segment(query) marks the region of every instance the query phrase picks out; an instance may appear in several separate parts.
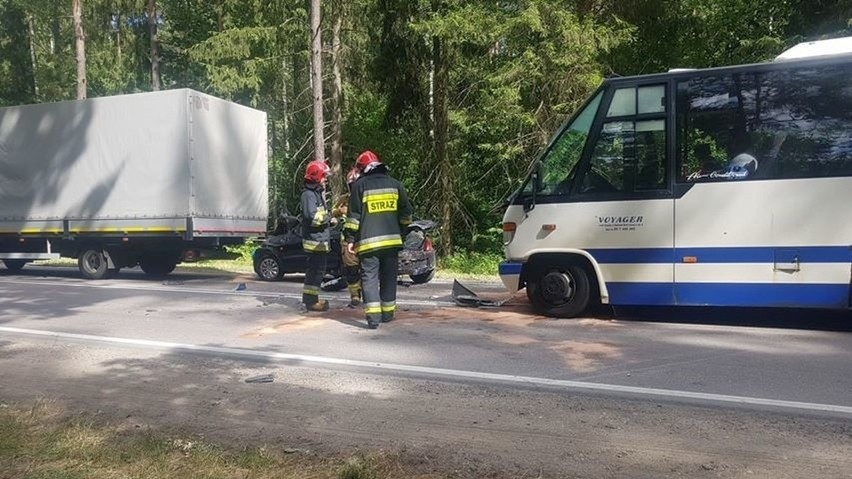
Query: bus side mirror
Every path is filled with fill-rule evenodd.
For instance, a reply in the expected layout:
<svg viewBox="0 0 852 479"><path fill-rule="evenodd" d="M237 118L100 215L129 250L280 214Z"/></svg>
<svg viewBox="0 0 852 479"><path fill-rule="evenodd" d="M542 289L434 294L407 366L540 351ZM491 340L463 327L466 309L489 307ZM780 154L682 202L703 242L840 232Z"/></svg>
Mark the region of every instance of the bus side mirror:
<svg viewBox="0 0 852 479"><path fill-rule="evenodd" d="M532 188L532 192L531 196L523 198L523 210L526 214L531 211L535 208L536 200L536 193L539 188L538 179L538 172L534 171L531 176Z"/></svg>

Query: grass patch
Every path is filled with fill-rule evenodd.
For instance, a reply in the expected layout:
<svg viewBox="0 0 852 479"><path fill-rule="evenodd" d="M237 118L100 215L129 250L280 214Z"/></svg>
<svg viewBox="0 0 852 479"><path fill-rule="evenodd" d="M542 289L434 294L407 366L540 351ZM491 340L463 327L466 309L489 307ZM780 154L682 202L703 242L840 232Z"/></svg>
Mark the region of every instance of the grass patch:
<svg viewBox="0 0 852 479"><path fill-rule="evenodd" d="M449 256L439 259L439 270L450 275L461 276L469 275L476 276L496 276L498 273L498 264L505 259L501 254L487 252L483 253L479 252L473 252L461 250Z"/></svg>
<svg viewBox="0 0 852 479"><path fill-rule="evenodd" d="M189 263L180 263L177 268L178 271L182 270L196 272L203 272L207 271L212 272L241 273L253 273L253 265L251 259L235 258L237 259L207 259ZM59 258L61 259L36 261L32 264L42 266L67 267L77 268L77 261L69 258Z"/></svg>
<svg viewBox="0 0 852 479"><path fill-rule="evenodd" d="M127 478L163 479L168 478L265 478L300 479L327 478L337 479L436 478L448 476L407 472L397 456L387 454L355 454L350 457L324 456L309 452L270 448L238 448L220 445L198 439L187 433L154 432L146 429L132 429L82 416L66 416L55 404L41 401L28 408L0 404L0 476L30 479Z"/></svg>
<svg viewBox="0 0 852 479"><path fill-rule="evenodd" d="M436 278L451 278L485 280L496 279L498 272L498 264L505 259L501 254L490 252L474 252L461 250L448 257L439 258ZM181 263L176 270L181 271L203 273L201 272L254 274L251 253L256 246L245 244L228 248L229 254L236 257L232 259L218 258L212 258L190 263ZM61 258L54 260L37 261L33 264L48 266L77 267L77 261L69 258Z"/></svg>

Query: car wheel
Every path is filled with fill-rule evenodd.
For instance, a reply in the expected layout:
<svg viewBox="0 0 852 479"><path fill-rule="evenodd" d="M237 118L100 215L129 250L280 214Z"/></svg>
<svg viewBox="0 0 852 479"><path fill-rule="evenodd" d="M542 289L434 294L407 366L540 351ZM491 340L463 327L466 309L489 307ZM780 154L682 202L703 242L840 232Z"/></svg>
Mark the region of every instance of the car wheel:
<svg viewBox="0 0 852 479"><path fill-rule="evenodd" d="M591 283L588 273L582 267L574 265L557 265L540 271L528 280L527 295L536 310L541 313L551 317L568 318L575 317L585 311L589 303L591 294Z"/></svg>
<svg viewBox="0 0 852 479"><path fill-rule="evenodd" d="M255 271L259 278L265 281L272 281L279 280L283 275L282 269L279 260L273 255L266 254L261 256L255 264Z"/></svg>
<svg viewBox="0 0 852 479"><path fill-rule="evenodd" d="M424 284L430 282L434 278L435 270L433 269L425 273L418 274L414 274L410 275L411 281L412 279L413 284Z"/></svg>
<svg viewBox="0 0 852 479"><path fill-rule="evenodd" d="M139 264L144 273L153 277L161 277L170 274L176 267L177 261L167 254L150 253L143 255L140 259Z"/></svg>

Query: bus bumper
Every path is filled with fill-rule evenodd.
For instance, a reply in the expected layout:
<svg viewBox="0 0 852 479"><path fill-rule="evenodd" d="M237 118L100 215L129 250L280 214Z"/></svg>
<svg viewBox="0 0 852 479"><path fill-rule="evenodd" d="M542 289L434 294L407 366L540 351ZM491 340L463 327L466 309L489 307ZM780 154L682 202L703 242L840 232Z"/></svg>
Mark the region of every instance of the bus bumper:
<svg viewBox="0 0 852 479"><path fill-rule="evenodd" d="M500 278L507 290L511 293L517 292L520 288L520 279L523 263L507 261L500 263L498 270Z"/></svg>

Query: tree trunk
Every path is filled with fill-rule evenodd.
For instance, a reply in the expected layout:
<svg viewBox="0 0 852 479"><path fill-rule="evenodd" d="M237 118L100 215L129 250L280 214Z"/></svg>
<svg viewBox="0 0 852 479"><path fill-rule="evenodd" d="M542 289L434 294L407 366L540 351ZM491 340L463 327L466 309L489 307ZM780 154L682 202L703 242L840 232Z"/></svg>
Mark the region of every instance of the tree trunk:
<svg viewBox="0 0 852 479"><path fill-rule="evenodd" d="M337 1L335 7L335 15L333 28L332 45L333 84L332 95L332 130L330 160L330 166L334 174L332 178L332 192L336 198L343 194L346 187L342 172L343 154L342 146L343 96L342 77L340 64L341 60L341 35L344 1Z"/></svg>
<svg viewBox="0 0 852 479"><path fill-rule="evenodd" d="M151 71L152 91L159 91L161 87L159 65L158 40L157 34L158 32L156 5L156 0L148 0L147 5L147 12L150 42L150 53Z"/></svg>
<svg viewBox="0 0 852 479"><path fill-rule="evenodd" d="M224 6L222 0L217 0L215 9L217 17L217 31L221 33L224 29Z"/></svg>
<svg viewBox="0 0 852 479"><path fill-rule="evenodd" d="M285 157L289 159L291 152L290 133L290 111L291 109L287 86L292 76L289 72L291 66L285 58L282 62L282 88L281 92L282 96L282 122L283 120L282 131Z"/></svg>
<svg viewBox="0 0 852 479"><path fill-rule="evenodd" d="M454 175L450 159L447 153L448 137L448 88L449 76L446 47L440 38L434 36L433 41L434 79L434 163L438 171L441 192L439 196L441 215L441 233L443 254L450 255L453 251L453 203L456 199Z"/></svg>
<svg viewBox="0 0 852 479"><path fill-rule="evenodd" d="M322 85L322 62L321 57L322 47L320 21L321 19L321 9L320 0L311 0L311 33L312 41L311 64L311 77L313 97L314 150L314 159L322 161L325 161L324 140L323 94Z"/></svg>
<svg viewBox="0 0 852 479"><path fill-rule="evenodd" d="M54 0L50 27L50 54L52 55L56 54L56 46L59 40L60 34L60 0Z"/></svg>
<svg viewBox="0 0 852 479"><path fill-rule="evenodd" d="M123 62L122 61L122 57L123 53L122 52L121 41L122 37L121 20L121 16L120 12L115 14L116 28L116 52L119 63Z"/></svg>
<svg viewBox="0 0 852 479"><path fill-rule="evenodd" d="M31 65L33 86L34 100L38 101L39 94L39 90L37 76L37 62L35 48L35 36L34 19L31 13L27 15L28 31L28 35Z"/></svg>
<svg viewBox="0 0 852 479"><path fill-rule="evenodd" d="M83 100L87 98L86 58L85 47L85 37L82 18L83 0L72 0L72 12L75 35L76 67L76 94L78 100Z"/></svg>

